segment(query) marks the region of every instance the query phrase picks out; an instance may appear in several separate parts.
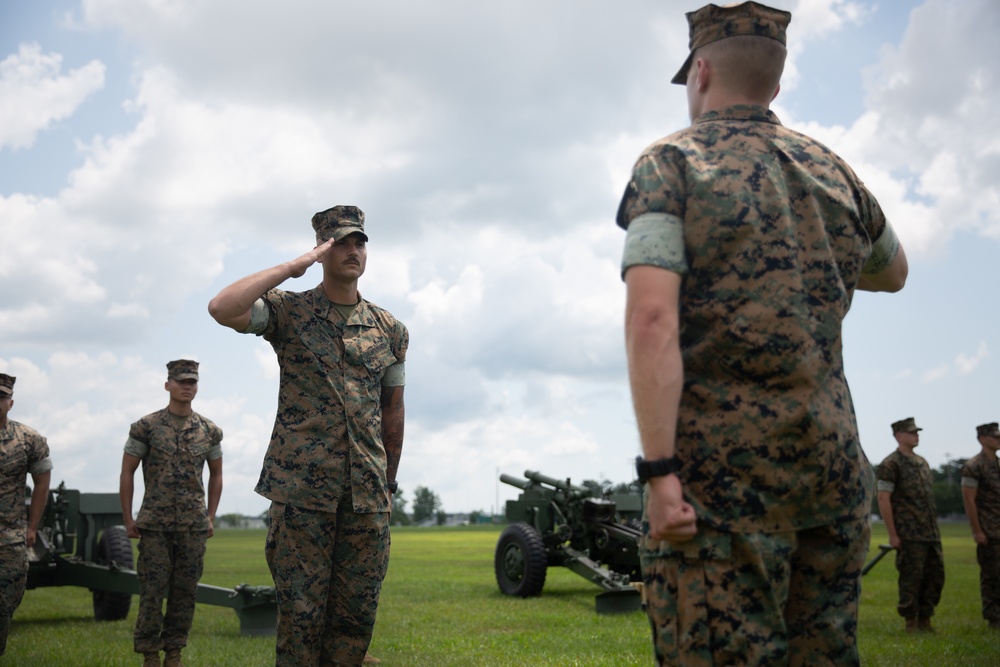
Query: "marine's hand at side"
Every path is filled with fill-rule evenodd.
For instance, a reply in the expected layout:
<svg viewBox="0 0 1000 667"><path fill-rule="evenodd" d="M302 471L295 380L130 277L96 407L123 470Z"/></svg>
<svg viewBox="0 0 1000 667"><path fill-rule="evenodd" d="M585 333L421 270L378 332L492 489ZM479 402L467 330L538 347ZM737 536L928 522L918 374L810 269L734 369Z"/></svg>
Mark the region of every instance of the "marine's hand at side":
<svg viewBox="0 0 1000 667"><path fill-rule="evenodd" d="M648 483L647 514L652 539L678 542L690 540L697 532L696 523L697 518L693 506L685 501L680 481L674 473L666 476L651 478Z"/></svg>

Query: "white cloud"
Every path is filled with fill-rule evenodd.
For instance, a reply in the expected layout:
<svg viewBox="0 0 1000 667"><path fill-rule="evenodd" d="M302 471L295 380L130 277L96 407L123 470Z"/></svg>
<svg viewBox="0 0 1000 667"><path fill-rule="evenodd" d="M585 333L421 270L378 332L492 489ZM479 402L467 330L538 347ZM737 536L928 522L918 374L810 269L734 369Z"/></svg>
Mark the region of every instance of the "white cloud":
<svg viewBox="0 0 1000 667"><path fill-rule="evenodd" d="M953 363L942 363L925 372L922 377L923 382L930 383L945 378L954 372L960 375L970 375L985 362L991 359L988 345L986 341L980 341L974 353L968 354L961 352L956 355Z"/></svg>
<svg viewBox="0 0 1000 667"><path fill-rule="evenodd" d="M44 54L37 43L21 44L17 53L8 56L0 62L0 150L6 148L21 149L29 147L34 143L37 134L56 122L70 117L86 98L103 87L105 66L96 60L61 76L62 58L59 54Z"/></svg>
<svg viewBox="0 0 1000 667"><path fill-rule="evenodd" d="M793 18L789 28L793 35L788 44L788 58L782 78L782 88L786 93L797 88L802 75L798 67L798 60L812 40L820 39L828 35L863 23L870 19L873 13L873 8L861 2L855 2L848 0L801 0L792 7L777 7L792 11Z"/></svg>
<svg viewBox="0 0 1000 667"><path fill-rule="evenodd" d="M206 302L223 285L311 248L310 215L335 203L356 203L367 211L370 259L361 293L393 311L410 327L404 485L425 484L442 494L449 509L483 508L496 466L514 474L530 466L552 475L594 478L612 466L618 481L636 441L624 378L619 265L622 235L612 221L631 163L643 146L687 123L684 89L667 83L688 50L683 2L638 2L619 7L600 0L499 3L319 3L291 0L276 14L269 3L85 0L72 29L128 53L107 70L133 72L126 99L100 100L129 116L117 127L73 137L74 166L34 191L0 196L5 253L0 280L12 286L0 307L1 368L20 369L24 390L17 411L59 447L59 465L92 491L115 485L116 469L94 473L94 451L118 457L128 423L163 404L162 365L168 359L191 355L206 364L198 408L226 430L227 484L222 506L261 507L252 490L273 417L278 366L267 342L218 327L205 313ZM971 0L973 12L933 0L917 11L902 43L887 46L872 73L866 111L828 126L778 115L842 153L881 200L910 254L916 280L964 233L1000 234L997 222L997 65L988 48L996 10L986 0ZM795 2L790 59L782 97L807 94L812 81L796 69L814 41L847 38L873 18L873 2ZM878 387L887 377L901 386L980 375L993 340L987 336L978 350L901 381L877 361L859 365ZM32 65L25 81L60 82L80 94L97 89L96 68L63 76L58 53L26 55L23 49L6 61ZM36 109L36 124L16 133L31 138L59 119ZM316 268L282 287L306 290L320 281Z"/></svg>
<svg viewBox="0 0 1000 667"><path fill-rule="evenodd" d="M950 368L949 364L945 363L946 364L941 364L925 372L922 377L922 381L925 383L930 383L935 382L945 377L949 374Z"/></svg>
<svg viewBox="0 0 1000 667"><path fill-rule="evenodd" d="M989 360L991 357L986 341L981 341L974 354L968 355L961 353L956 357L955 362L956 370L961 374L967 374L971 373L985 361Z"/></svg>
<svg viewBox="0 0 1000 667"><path fill-rule="evenodd" d="M1000 102L1000 63L991 35L1000 27L1000 5L990 0L970 0L959 6L945 0L929 0L911 13L911 20L901 44L884 48L880 63L867 72L868 105L877 112L876 127L864 149L867 160L892 172L907 184L909 199L927 198L937 218L929 244L947 240L955 231L964 230L995 236L1000 232L1000 161L1000 117L995 111Z"/></svg>

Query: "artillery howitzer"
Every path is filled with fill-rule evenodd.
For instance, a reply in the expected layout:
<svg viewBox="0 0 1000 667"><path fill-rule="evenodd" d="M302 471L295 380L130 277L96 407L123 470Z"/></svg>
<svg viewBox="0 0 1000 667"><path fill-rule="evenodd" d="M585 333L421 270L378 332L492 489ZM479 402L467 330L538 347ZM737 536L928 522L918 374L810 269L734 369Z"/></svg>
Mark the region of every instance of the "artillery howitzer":
<svg viewBox="0 0 1000 667"><path fill-rule="evenodd" d="M57 489L49 491L46 507L35 545L29 552L28 589L55 586L78 586L90 589L93 594L94 615L96 620L122 620L128 616L132 595L139 593L139 583L134 567L132 544L121 521L121 507L118 493L85 493L66 489L63 483ZM276 633L276 602L273 588L242 585L230 589L199 583L195 602L233 608L239 617L241 633L245 635L267 635Z"/></svg>
<svg viewBox="0 0 1000 667"><path fill-rule="evenodd" d="M539 596L544 585L548 566L566 567L604 589L594 600L597 613L634 611L641 608L641 592L635 583L641 586L638 546L642 533L636 524L641 511L641 498L621 493L615 500L596 497L591 489L572 485L569 479L562 481L528 470L523 480L502 473L500 480L523 491L516 500L506 501L506 517L510 524L500 535L495 554L495 572L498 585L503 594L522 597Z"/></svg>

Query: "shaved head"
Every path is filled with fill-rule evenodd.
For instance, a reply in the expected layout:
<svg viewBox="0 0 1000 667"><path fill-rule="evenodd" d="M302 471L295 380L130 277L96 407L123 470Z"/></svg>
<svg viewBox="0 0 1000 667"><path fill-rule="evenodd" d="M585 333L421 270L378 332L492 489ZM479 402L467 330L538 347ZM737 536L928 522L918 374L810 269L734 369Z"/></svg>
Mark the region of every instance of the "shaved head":
<svg viewBox="0 0 1000 667"><path fill-rule="evenodd" d="M695 58L703 58L711 64L716 83L731 93L745 98L761 100L765 105L771 101L778 87L783 70L787 52L785 46L775 39L757 36L735 36L710 43L698 48L694 54Z"/></svg>

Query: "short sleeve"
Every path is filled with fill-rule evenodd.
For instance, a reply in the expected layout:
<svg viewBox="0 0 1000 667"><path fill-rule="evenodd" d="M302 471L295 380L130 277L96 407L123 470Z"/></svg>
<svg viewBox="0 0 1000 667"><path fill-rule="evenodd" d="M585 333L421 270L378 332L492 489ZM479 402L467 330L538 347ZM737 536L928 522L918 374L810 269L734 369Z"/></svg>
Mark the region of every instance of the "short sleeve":
<svg viewBox="0 0 1000 667"><path fill-rule="evenodd" d="M384 387L405 386L405 362L400 361L386 368L380 384Z"/></svg>
<svg viewBox="0 0 1000 667"><path fill-rule="evenodd" d="M260 335L266 332L271 318L271 311L269 306L263 298L259 298L251 305L251 318L249 324L241 333Z"/></svg>
<svg viewBox="0 0 1000 667"><path fill-rule="evenodd" d="M686 161L682 153L677 147L668 143L651 146L637 161L617 212L617 225L627 230L631 222L648 213L668 214L682 221L685 216L687 189L684 173Z"/></svg>
<svg viewBox="0 0 1000 667"><path fill-rule="evenodd" d="M871 254L863 266L861 271L863 275L873 275L882 272L892 264L899 252L900 244L892 226L886 221L881 234L873 244Z"/></svg>
<svg viewBox="0 0 1000 667"><path fill-rule="evenodd" d="M124 451L127 454L142 459L148 454L149 450L148 444L140 441L132 437L129 437L125 444Z"/></svg>
<svg viewBox="0 0 1000 667"><path fill-rule="evenodd" d="M646 265L661 268L680 274L686 273L688 269L685 253L683 222L677 217L660 213L646 213L631 221L626 232L626 239L622 259L622 277L631 266Z"/></svg>

